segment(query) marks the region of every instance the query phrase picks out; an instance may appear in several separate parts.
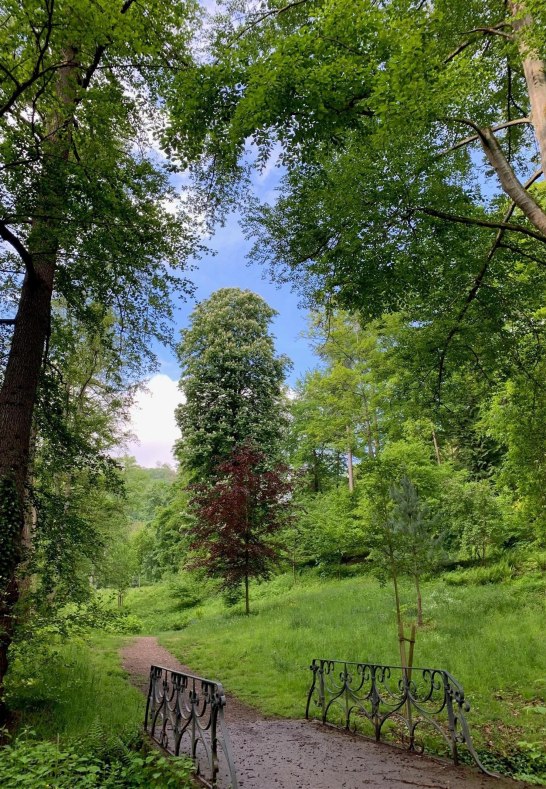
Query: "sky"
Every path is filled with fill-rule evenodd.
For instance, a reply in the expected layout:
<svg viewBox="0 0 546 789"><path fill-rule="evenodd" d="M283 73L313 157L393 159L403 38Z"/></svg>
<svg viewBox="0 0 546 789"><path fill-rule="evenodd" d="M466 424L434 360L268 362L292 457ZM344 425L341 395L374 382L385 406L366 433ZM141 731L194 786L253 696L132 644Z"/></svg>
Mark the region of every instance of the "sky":
<svg viewBox="0 0 546 789"><path fill-rule="evenodd" d="M207 298L217 289L227 287L249 289L261 296L278 314L272 323L271 330L275 338L277 352L288 356L293 361L293 368L286 382L291 386L308 370L316 366L317 361L303 334L307 325L307 312L298 306L298 296L286 286L280 287L264 278L262 267L246 259L251 243L244 238L237 214L231 214L223 227L219 227L207 244L216 254L205 254L194 264L198 267L188 275L196 287L195 298L180 306L176 315L176 332L188 326L189 317L196 303ZM130 429L136 438L127 444L124 451L134 456L140 465L150 467L163 463L174 464L172 447L179 434L174 418L174 408L183 399L178 387L180 372L178 361L170 349L158 346L157 351L161 370L148 381L146 389L138 393L131 415ZM270 199L280 179L280 170L274 167L268 167L254 178L255 193L262 199Z"/></svg>

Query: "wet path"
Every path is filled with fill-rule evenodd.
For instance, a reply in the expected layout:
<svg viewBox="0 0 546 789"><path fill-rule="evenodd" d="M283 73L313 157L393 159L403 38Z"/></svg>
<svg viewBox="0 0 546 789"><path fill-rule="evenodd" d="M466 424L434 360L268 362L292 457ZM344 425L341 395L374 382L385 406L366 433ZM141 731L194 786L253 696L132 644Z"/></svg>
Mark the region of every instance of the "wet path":
<svg viewBox="0 0 546 789"><path fill-rule="evenodd" d="M228 694L225 712L240 789L361 789L375 787L386 789L407 789L412 786L427 789L513 789L526 786L506 779L496 780L465 768L458 768L329 728L313 722L265 717ZM123 665L135 684L146 694L150 664L155 664L192 673L151 637L137 637L121 651Z"/></svg>

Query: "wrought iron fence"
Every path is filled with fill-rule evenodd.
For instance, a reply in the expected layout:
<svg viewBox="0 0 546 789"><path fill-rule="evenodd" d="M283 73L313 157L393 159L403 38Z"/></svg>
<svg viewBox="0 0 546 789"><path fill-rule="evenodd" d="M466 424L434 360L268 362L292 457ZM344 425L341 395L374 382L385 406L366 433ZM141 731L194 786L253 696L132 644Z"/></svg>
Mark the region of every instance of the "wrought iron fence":
<svg viewBox="0 0 546 789"><path fill-rule="evenodd" d="M220 683L160 666L151 665L150 679L145 718L145 729L152 739L168 752L176 756L186 753L195 760L198 778L208 787L216 787L220 777L222 785L237 789L237 779L224 714L226 700L223 688Z"/></svg>
<svg viewBox="0 0 546 789"><path fill-rule="evenodd" d="M313 659L311 669L313 678L307 701L306 718L319 717L322 721L357 732L364 729L363 722L369 721L378 742L389 728L399 728L393 734L394 738L407 742L409 750L423 752L425 742L417 743L418 734L423 739L427 727L441 736L447 745L454 763L458 764L458 746L463 743L480 769L485 773L491 775L481 762L474 747L466 718L471 706L465 699L463 687L450 673L442 669L420 668L405 669L400 666L360 663L323 659Z"/></svg>

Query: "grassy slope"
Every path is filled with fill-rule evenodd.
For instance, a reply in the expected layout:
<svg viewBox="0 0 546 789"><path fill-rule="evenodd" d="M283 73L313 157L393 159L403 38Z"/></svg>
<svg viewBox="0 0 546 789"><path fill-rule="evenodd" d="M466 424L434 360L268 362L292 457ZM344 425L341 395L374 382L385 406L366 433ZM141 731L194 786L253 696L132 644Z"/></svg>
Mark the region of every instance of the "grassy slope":
<svg viewBox="0 0 546 789"><path fill-rule="evenodd" d="M238 608L227 609L217 597L191 609L181 607L167 585L132 591L127 604L143 621L147 632L159 633L161 642L197 672L222 680L228 690L267 713L301 718L311 673L307 669L313 656L398 663L391 589L380 587L375 580L365 576L336 581L313 578L293 586L290 577L283 576L253 589L254 614L246 618ZM481 745L501 753L509 750L520 740L535 743L543 740L545 716L540 713L546 688L545 670L543 589L540 584L519 582L480 586L450 586L443 580L425 583L423 593L426 626L418 633L415 664L447 668L462 683L473 707L469 717Z"/></svg>
<svg viewBox="0 0 546 789"><path fill-rule="evenodd" d="M13 683L11 706L18 711L21 725L30 727L38 737L49 738L77 738L87 734L97 727L111 735L131 735L139 731L143 718L143 696L137 689L130 685L120 664L119 649L125 638L103 633L59 643L42 655L35 654L32 667L15 666L18 677ZM28 680L24 676L28 670Z"/></svg>

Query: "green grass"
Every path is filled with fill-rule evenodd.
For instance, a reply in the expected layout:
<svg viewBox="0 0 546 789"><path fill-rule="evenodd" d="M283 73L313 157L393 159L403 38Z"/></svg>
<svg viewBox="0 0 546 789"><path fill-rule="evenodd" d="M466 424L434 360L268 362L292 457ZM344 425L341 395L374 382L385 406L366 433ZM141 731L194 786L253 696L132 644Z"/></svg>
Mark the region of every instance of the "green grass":
<svg viewBox="0 0 546 789"><path fill-rule="evenodd" d="M126 638L104 633L64 640L43 631L15 648L9 676L8 695L10 706L16 712L18 724L14 739L3 748L0 763L0 781L3 785L42 789L49 786L61 789L82 789L89 787L108 789L190 789L196 785L190 777L194 769L190 759L182 758L165 758L143 739L142 731L145 703L144 696L130 684L120 664L119 650Z"/></svg>
<svg viewBox="0 0 546 789"><path fill-rule="evenodd" d="M25 650L17 654L11 671L8 692L10 706L17 711L20 727L30 727L39 738L77 738L88 733L98 725L113 736L123 736L137 732L142 723L144 714L144 700L142 694L129 683L120 663L119 648L127 638L102 633L65 641L57 640L40 648L39 644L31 645L32 655Z"/></svg>
<svg viewBox="0 0 546 789"><path fill-rule="evenodd" d="M398 664L393 597L389 586L381 588L373 578L363 576L342 580L329 580L311 576L294 586L289 576L279 576L270 583L253 586L251 598L253 614L247 618L239 607L227 608L219 596L177 613L173 589L162 585L133 591L127 604L160 638L161 643L198 673L221 680L229 691L268 714L302 718L311 674L308 669L313 656ZM469 718L479 744L498 753L507 753L519 740L534 744L543 740L545 716L539 713L544 701L546 666L544 644L544 584L536 577L517 581L468 586L450 585L444 580L433 580L422 586L426 624L418 633L414 664L446 668L462 683L472 706ZM411 600L411 587L403 587L404 597ZM182 629L168 632L174 621Z"/></svg>

